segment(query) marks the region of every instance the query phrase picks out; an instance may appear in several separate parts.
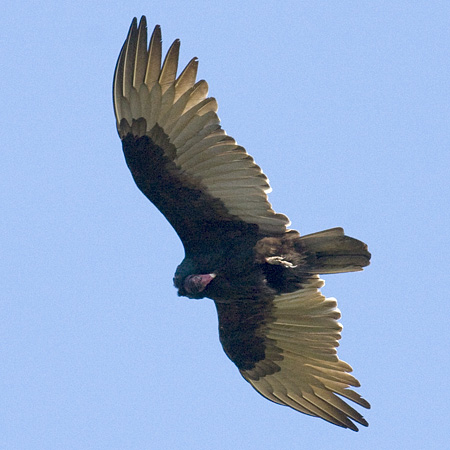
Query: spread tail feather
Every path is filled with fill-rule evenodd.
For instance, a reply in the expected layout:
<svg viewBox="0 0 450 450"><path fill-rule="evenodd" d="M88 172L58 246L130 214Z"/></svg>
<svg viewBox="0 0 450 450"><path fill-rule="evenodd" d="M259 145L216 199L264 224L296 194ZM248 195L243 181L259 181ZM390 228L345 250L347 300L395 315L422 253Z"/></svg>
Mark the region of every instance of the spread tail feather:
<svg viewBox="0 0 450 450"><path fill-rule="evenodd" d="M295 246L302 254L306 256L308 271L320 274L337 273L359 271L364 267L370 264L371 254L368 252L366 244L356 239L346 236L343 229L338 227L307 235L298 238Z"/></svg>

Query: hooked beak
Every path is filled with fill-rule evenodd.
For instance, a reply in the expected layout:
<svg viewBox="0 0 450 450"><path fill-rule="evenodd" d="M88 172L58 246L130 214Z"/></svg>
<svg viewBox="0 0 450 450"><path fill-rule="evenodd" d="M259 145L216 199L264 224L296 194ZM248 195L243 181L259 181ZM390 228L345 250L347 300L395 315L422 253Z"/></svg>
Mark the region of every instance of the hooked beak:
<svg viewBox="0 0 450 450"><path fill-rule="evenodd" d="M208 274L202 274L198 276L200 276L205 287L216 277L216 275L215 273L212 273Z"/></svg>

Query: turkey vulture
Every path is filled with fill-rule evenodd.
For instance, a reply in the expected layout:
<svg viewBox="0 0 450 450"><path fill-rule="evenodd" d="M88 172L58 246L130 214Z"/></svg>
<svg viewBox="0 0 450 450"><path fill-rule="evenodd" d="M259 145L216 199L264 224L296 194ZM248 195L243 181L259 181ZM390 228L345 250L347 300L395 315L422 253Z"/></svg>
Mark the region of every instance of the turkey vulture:
<svg viewBox="0 0 450 450"><path fill-rule="evenodd" d="M365 408L370 408L369 403L349 387L359 387L359 382L350 374L352 367L338 358L336 350L342 327L338 322L340 315L335 298L324 298L319 290L324 284L318 274L358 271L369 264L370 255L364 243L345 235L341 227L303 236L288 227L290 221L285 215L274 212L267 198L270 188L267 178L248 153L221 129L215 98L207 97L208 85L204 80L196 81L198 59L193 57L178 77L177 71L180 40L174 40L162 64L161 30L155 27L148 46L146 17L142 17L138 26L134 18L116 64L113 86L115 116L126 162L139 189L164 215L176 231L184 246L185 257L176 270L174 283L179 295L195 299L210 297L217 307L220 340L225 352L238 368L242 376L261 394L268 399L306 414L319 417L336 425L358 431L354 422L367 426L367 420L340 397L346 398Z"/></svg>

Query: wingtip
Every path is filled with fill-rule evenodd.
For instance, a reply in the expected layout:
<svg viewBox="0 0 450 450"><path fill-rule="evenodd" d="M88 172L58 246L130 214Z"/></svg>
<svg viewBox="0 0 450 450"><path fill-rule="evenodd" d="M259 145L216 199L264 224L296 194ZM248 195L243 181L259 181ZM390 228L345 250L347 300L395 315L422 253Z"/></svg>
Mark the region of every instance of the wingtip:
<svg viewBox="0 0 450 450"><path fill-rule="evenodd" d="M128 36L130 36L132 31L133 30L138 28L137 22L137 18L135 16L132 20L131 24L130 25ZM127 38L128 40L128 37Z"/></svg>
<svg viewBox="0 0 450 450"><path fill-rule="evenodd" d="M161 27L158 23L157 26L156 24L153 31L152 38L154 35L156 39L157 37L161 43L162 37Z"/></svg>

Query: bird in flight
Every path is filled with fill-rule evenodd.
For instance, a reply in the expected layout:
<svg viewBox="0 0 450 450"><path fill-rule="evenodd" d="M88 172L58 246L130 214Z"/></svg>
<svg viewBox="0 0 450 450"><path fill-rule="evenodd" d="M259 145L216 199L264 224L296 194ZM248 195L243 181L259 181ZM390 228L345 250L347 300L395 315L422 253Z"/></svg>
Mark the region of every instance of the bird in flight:
<svg viewBox="0 0 450 450"><path fill-rule="evenodd" d="M369 264L370 254L363 242L345 235L342 228L335 228L303 236L288 227L291 223L285 215L274 212L266 194L271 190L267 178L245 149L221 128L215 99L207 96L208 86L205 80L196 81L198 60L194 57L177 77L180 41L175 39L162 62L161 30L157 25L147 45L147 19L143 15L138 26L134 18L116 64L113 86L114 112L126 162L139 189L164 215L176 231L184 246L185 257L175 272L174 283L179 295L194 299L209 297L217 307L220 340L226 354L234 363L243 377L262 395L272 401L309 415L319 417L338 426L358 431L356 424L369 425L362 415L343 399L349 400L365 408L370 408L370 404L350 387L359 387L359 382L350 374L352 367L338 358L336 350L342 327L338 321L340 315L335 298L325 298L319 290L324 284L318 274L358 271Z"/></svg>

